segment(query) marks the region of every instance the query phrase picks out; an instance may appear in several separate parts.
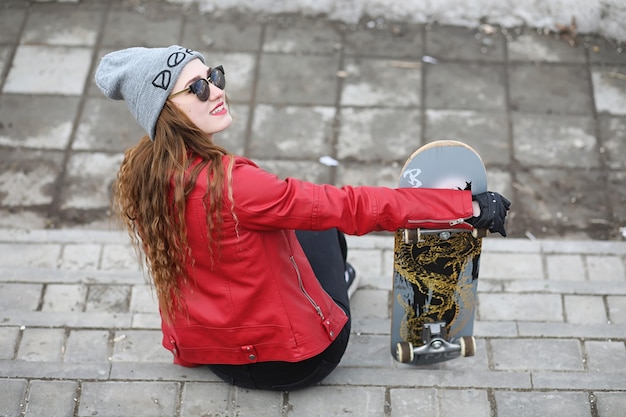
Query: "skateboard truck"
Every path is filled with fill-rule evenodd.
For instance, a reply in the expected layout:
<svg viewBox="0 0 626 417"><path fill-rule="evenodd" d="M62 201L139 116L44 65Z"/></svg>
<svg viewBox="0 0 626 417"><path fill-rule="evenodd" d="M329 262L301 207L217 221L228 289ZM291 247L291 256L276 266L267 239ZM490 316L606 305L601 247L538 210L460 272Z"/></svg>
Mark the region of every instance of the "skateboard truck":
<svg viewBox="0 0 626 417"><path fill-rule="evenodd" d="M431 362L435 362L439 360L444 360L459 356L474 356L476 348L475 340L473 336L463 336L458 339L458 343L451 342L447 340L446 322L435 322L433 323L425 323L422 330L422 336L421 338L424 343L422 346L416 347L410 342L401 342L396 344L396 356L399 362L404 363L412 363L419 364L421 358L426 358Z"/></svg>
<svg viewBox="0 0 626 417"><path fill-rule="evenodd" d="M402 236L404 244L415 244L423 242L422 235L431 235L436 234L441 240L448 240L455 233L466 233L471 232L474 238L484 238L487 234L487 229L475 229L471 230L463 229L426 229L417 228L413 229L402 229Z"/></svg>

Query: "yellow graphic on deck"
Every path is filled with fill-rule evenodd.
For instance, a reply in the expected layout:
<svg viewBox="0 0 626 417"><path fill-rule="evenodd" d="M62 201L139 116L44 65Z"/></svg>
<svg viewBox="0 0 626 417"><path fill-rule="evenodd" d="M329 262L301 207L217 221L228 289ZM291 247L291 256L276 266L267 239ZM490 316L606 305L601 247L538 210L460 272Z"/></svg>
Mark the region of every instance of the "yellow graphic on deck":
<svg viewBox="0 0 626 417"><path fill-rule="evenodd" d="M395 271L410 284L414 293L409 301L399 293L397 301L405 311L405 316L400 326L400 338L417 346L424 344L421 340L422 330L425 323L445 321L449 339L453 338L473 316L475 304L475 295L473 279L477 276L477 271L471 271L481 252L481 239L475 239L470 232L453 233L449 239L444 240L435 234L422 235L420 243L408 244L404 242L402 230L396 232L394 262ZM470 314L460 314L461 309L467 309ZM450 326L454 320L454 326Z"/></svg>

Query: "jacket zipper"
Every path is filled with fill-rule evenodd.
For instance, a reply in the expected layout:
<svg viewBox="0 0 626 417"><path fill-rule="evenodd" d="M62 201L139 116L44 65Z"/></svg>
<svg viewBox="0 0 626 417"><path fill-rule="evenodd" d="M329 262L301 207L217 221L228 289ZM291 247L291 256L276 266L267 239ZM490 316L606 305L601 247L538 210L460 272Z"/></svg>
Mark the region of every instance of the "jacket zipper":
<svg viewBox="0 0 626 417"><path fill-rule="evenodd" d="M296 271L300 288L302 292L314 308L323 321L325 318L323 312L319 306L308 293L304 287L303 281L298 267L293 256L290 256L290 260Z"/></svg>
<svg viewBox="0 0 626 417"><path fill-rule="evenodd" d="M434 220L430 219L420 220L409 220L406 222L410 224L415 223L433 223L437 224L439 223L443 224L447 224L450 226L455 226L461 224L465 222L465 219L461 218L460 219L450 220Z"/></svg>

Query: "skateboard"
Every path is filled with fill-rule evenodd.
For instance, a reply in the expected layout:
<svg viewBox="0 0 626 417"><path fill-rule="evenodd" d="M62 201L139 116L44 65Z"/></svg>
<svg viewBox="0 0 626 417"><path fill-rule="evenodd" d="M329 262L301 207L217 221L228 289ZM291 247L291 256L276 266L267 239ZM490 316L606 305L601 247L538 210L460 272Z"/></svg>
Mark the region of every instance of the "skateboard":
<svg viewBox="0 0 626 417"><path fill-rule="evenodd" d="M473 329L476 301L476 292L482 241L487 231L462 229L447 225L440 229L425 229L416 224L416 229L400 229L395 233L391 335L391 354L398 362L416 365L426 365L440 362L462 356L473 356L476 348ZM445 140L432 142L416 150L407 160L400 174L399 187L428 188L469 189L474 194L479 194L487 191L486 171L479 155L471 147L461 142Z"/></svg>

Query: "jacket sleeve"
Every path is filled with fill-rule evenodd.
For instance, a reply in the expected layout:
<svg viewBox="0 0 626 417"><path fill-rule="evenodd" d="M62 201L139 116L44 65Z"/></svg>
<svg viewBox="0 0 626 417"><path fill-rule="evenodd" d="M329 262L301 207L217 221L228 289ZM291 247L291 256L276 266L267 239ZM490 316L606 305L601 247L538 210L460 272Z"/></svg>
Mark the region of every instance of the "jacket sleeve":
<svg viewBox="0 0 626 417"><path fill-rule="evenodd" d="M472 204L470 191L375 187L338 187L330 185L319 185L291 178L282 181L274 175L264 171L251 163L242 163L238 160L233 167L232 180L234 208L241 226L257 230L288 229L311 230L323 230L335 227L348 234L359 235L381 230L394 231L400 228L428 224L432 227L448 227L452 224L463 224L463 220L472 216Z"/></svg>

